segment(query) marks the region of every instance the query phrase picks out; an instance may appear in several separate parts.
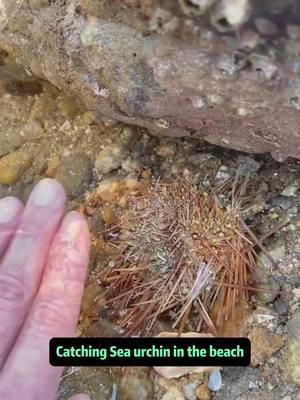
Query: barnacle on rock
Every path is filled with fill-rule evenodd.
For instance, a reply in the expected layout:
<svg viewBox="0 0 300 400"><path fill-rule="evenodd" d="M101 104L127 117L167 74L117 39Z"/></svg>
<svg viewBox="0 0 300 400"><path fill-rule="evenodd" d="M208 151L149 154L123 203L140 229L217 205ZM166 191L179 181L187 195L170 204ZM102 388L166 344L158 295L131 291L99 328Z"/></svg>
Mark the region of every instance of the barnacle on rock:
<svg viewBox="0 0 300 400"><path fill-rule="evenodd" d="M168 315L174 321L173 327L181 331L185 328L187 320L194 331L207 330L214 334L218 334L218 329L224 321L232 316L239 300L249 298L249 276L256 276L256 265L254 247L257 243L255 237L240 217L241 196L236 192L231 196L230 205L226 200L226 195L218 196L213 193L205 193L188 182L179 180L174 183L156 183L149 188L138 198L131 205L123 214L118 224L120 231L118 243L114 242L117 252L114 262L105 267L101 275L102 280L107 287L108 305L123 311L120 315L119 323L129 335L135 332L148 333L159 316Z"/></svg>

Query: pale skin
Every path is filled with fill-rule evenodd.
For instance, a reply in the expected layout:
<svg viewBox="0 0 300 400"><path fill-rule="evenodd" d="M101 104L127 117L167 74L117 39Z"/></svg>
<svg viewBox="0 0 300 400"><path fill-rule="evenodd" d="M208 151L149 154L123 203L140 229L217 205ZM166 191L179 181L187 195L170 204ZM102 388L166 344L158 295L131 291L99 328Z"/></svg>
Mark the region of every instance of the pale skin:
<svg viewBox="0 0 300 400"><path fill-rule="evenodd" d="M49 365L48 345L50 337L60 337L73 336L78 318L89 256L90 242L88 228L83 216L73 211L64 216L66 196L62 186L54 180L44 179L36 185L25 207L15 197L0 198L0 400L56 400L59 381L63 369ZM88 395L78 394L71 400L89 400Z"/></svg>

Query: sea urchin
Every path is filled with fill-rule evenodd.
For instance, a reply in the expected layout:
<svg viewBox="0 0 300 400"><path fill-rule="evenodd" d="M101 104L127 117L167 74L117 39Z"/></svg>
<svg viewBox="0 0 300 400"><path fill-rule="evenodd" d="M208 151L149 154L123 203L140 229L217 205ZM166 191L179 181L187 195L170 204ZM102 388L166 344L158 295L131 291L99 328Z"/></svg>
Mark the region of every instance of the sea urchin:
<svg viewBox="0 0 300 400"><path fill-rule="evenodd" d="M249 277L256 274L256 266L254 246L256 242L255 238L240 216L240 203L232 198L229 206L222 205L217 194L208 194L187 182L177 181L173 184L157 183L148 188L145 193L136 199L123 214L118 225L120 234L116 243L117 253L113 260L102 272L102 279L108 287L108 304L127 311L119 318L119 323L128 333L149 333L158 317L166 315L171 316L174 328L181 332L188 321L194 324L193 328L197 331L207 329L214 334L218 334L218 326L233 315L237 302L249 296Z"/></svg>

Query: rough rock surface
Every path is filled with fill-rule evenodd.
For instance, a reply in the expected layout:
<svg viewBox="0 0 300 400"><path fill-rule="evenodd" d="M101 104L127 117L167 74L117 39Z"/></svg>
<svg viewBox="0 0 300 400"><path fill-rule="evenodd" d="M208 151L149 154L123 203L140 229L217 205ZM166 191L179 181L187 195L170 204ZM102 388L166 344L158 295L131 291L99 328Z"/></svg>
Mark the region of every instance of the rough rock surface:
<svg viewBox="0 0 300 400"><path fill-rule="evenodd" d="M111 1L101 0L22 0L16 1L0 0L0 76L9 59L26 68L27 73L49 81L54 85L82 102L88 110L96 111L99 117L113 119L145 127L154 135L201 137L211 143L238 150L257 153L270 152L279 162L288 157L300 158L300 66L298 58L299 50L299 1L293 0L284 2L269 0L258 1L234 0L216 0L211 2L142 0ZM261 20L267 21L261 30ZM273 26L272 30L266 30L264 26ZM201 10L201 4L205 4L205 10ZM233 10L239 10L237 16Z"/></svg>

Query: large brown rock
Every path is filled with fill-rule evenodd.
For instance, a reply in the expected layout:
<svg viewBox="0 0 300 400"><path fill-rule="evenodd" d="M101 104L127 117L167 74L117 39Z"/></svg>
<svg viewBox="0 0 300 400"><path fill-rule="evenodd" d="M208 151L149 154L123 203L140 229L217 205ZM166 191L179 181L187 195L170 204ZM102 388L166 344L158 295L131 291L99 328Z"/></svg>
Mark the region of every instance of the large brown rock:
<svg viewBox="0 0 300 400"><path fill-rule="evenodd" d="M90 0L21 0L17 1L0 0L0 47L9 58L24 66L29 73L49 81L60 89L81 100L87 109L96 111L100 117L113 119L145 127L154 135L200 137L211 143L247 152L271 152L274 158L281 161L288 157L300 158L300 60L299 1L252 0L252 10L247 0L217 0L213 1L195 0L126 0L122 1ZM239 10L238 16L234 10Z"/></svg>

